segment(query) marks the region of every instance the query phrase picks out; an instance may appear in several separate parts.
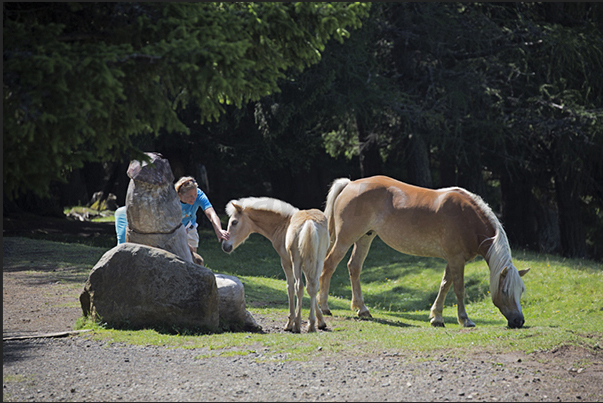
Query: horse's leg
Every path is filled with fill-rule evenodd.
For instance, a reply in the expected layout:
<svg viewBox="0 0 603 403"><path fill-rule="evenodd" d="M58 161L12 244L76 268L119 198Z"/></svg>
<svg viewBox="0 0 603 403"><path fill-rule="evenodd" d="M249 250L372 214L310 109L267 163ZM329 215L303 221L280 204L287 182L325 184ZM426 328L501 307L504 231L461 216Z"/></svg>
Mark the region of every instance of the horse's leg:
<svg viewBox="0 0 603 403"><path fill-rule="evenodd" d="M318 305L319 304L323 314L328 315L332 315L327 303L331 277L338 265L345 255L351 244L346 245L342 245L336 240L334 245L328 254L324 262L323 269L319 279Z"/></svg>
<svg viewBox="0 0 603 403"><path fill-rule="evenodd" d="M461 263L460 259L458 265L452 266L452 271L451 271L454 290L457 300L457 320L460 325L466 327L475 327L475 324L469 319L465 309L465 304L464 297L465 293L464 278L464 274L465 262L463 258Z"/></svg>
<svg viewBox="0 0 603 403"><path fill-rule="evenodd" d="M297 333L301 333L301 311L304 292L304 286L302 276L302 263L300 259L296 258L293 262L293 273L295 284L295 293L297 297L297 302L295 312L295 318L293 327L292 332Z"/></svg>
<svg viewBox="0 0 603 403"><path fill-rule="evenodd" d="M440 286L438 294L431 308L429 319L430 317L431 321L430 322L432 326L437 327L444 327L443 314L443 308L445 299L448 292L452 284L450 264L447 264Z"/></svg>
<svg viewBox="0 0 603 403"><path fill-rule="evenodd" d="M317 328L323 330L327 328L326 322L324 320L322 311L318 303L319 274L322 273L324 263L323 259L317 263L316 274L313 283L313 290L307 289L311 297L311 306L314 306L314 310L317 318L318 323Z"/></svg>
<svg viewBox="0 0 603 403"><path fill-rule="evenodd" d="M318 329L325 329L326 327L322 313L317 302L318 283L319 279L317 275L321 272L324 262L320 261L316 263L314 268L305 272L306 278L306 288L310 297L310 310L308 328L307 327L308 332L315 332L316 328L315 323L318 318Z"/></svg>
<svg viewBox="0 0 603 403"><path fill-rule="evenodd" d="M295 315L294 310L294 292L295 294L294 285L294 280L293 271L290 259L281 257L281 264L286 276L288 298L289 304L289 314L287 323L284 329L286 331L291 331L293 328Z"/></svg>
<svg viewBox="0 0 603 403"><path fill-rule="evenodd" d="M315 307L316 303L316 294L317 288L316 284L312 285L306 275L306 280L307 286L306 286L308 293L310 296L310 309L309 313L307 330L310 334L310 332L316 332L316 311Z"/></svg>
<svg viewBox="0 0 603 403"><path fill-rule="evenodd" d="M323 330L327 328L327 325L324 319L321 308L318 304L317 298L317 294L315 294L316 296L314 299L314 303L316 316L317 320L317 325L318 329Z"/></svg>
<svg viewBox="0 0 603 403"><path fill-rule="evenodd" d="M457 320L459 324L465 327L473 327L476 325L469 319L465 310L464 297L464 271L465 261L462 257L457 259L449 259L440 287L438 294L430 311L431 325L435 327L444 327L443 314L443 309L445 298L451 286L454 286L454 290L457 300Z"/></svg>
<svg viewBox="0 0 603 403"><path fill-rule="evenodd" d="M348 268L352 289L352 294L351 309L353 310L357 309L357 315L360 317L372 317L368 309L365 305L363 299L359 277L361 273L363 264L368 254L371 244L377 234L373 231L370 232L361 237L355 244L348 264Z"/></svg>

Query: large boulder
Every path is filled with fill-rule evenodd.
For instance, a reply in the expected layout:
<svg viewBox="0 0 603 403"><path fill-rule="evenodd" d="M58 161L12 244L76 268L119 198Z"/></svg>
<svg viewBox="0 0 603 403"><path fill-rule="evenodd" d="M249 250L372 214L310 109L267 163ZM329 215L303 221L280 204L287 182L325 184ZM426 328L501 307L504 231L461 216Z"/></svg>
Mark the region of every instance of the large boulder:
<svg viewBox="0 0 603 403"><path fill-rule="evenodd" d="M138 243L163 249L171 252L188 262L193 262L193 257L188 246L186 230L182 225L182 211L179 198L173 184L174 178L169 162L157 153L146 153L151 159L150 163L133 160L128 167L127 174L131 178L126 195L127 217L126 242Z"/></svg>
<svg viewBox="0 0 603 403"><path fill-rule="evenodd" d="M218 290L214 273L206 268L184 260L174 254L162 249L127 242L117 246L105 253L92 270L80 296L81 307L85 316L91 316L94 320L105 322L114 327L140 328L151 327L184 328L210 332L219 331L220 325Z"/></svg>

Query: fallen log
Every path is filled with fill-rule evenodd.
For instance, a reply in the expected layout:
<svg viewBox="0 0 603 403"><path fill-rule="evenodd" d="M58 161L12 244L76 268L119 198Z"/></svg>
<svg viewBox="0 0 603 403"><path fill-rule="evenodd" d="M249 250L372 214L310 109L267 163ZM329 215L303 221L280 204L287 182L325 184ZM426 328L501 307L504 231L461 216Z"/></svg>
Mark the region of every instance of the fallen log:
<svg viewBox="0 0 603 403"><path fill-rule="evenodd" d="M91 331L93 329L82 329L84 330L79 330L59 332L42 334L26 335L21 336L17 336L3 337L3 341L14 340L21 340L37 338L53 338L64 337L78 334Z"/></svg>

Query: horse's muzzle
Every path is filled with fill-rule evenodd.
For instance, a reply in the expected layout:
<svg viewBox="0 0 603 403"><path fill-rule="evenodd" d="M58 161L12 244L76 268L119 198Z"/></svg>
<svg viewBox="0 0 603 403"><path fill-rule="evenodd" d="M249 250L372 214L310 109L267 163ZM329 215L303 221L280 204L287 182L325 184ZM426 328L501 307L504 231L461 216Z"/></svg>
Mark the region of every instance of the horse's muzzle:
<svg viewBox="0 0 603 403"><path fill-rule="evenodd" d="M511 328L520 328L524 325L525 321L523 315L521 315L508 320L508 326Z"/></svg>
<svg viewBox="0 0 603 403"><path fill-rule="evenodd" d="M222 250L227 253L231 253L233 249L231 244L223 241L222 244Z"/></svg>

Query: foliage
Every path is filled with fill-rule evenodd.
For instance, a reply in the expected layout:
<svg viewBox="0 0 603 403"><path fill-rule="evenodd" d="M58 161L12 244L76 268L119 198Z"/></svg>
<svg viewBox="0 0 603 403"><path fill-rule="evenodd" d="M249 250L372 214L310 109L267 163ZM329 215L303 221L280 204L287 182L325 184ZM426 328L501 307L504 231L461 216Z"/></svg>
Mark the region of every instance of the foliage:
<svg viewBox="0 0 603 403"><path fill-rule="evenodd" d="M11 197L27 189L42 195L47 194L49 181L64 178L70 170L79 168L87 161L109 161L125 156L144 159L136 142L136 136L164 128L169 132L189 132L179 118L177 111L192 104L198 107L200 122L219 118L226 105L240 106L278 90L277 81L289 69L300 70L319 61L326 42L332 38L342 41L350 33L345 29L358 27L369 6L365 3L133 3L3 3L4 41L4 146L4 190Z"/></svg>
<svg viewBox="0 0 603 403"><path fill-rule="evenodd" d="M511 244L570 257L591 256L601 260L603 249L603 7L600 3L374 3L354 6L349 28L363 17L362 27L350 32L349 39L313 46L320 54L298 50L294 41L285 43L269 34L273 30L285 35L280 21L303 25L305 21L278 16L281 11L290 18L296 6L289 3L265 6L253 3L176 4L162 9L163 5L118 5L131 11L119 11L125 22L136 9L141 12L140 35L157 39L147 45L163 58L144 63L141 57L106 65L137 76L140 80L118 79L127 97L137 92L146 95L141 109L154 119L164 120L151 101L175 106L169 110L185 131L168 125L151 125L145 136L120 128L108 141L129 137L132 146L162 152L172 161L181 162L181 171L194 175L205 164L213 188L210 197L219 209L233 197L269 194L301 207L321 207L330 181L341 176L355 178L366 174L360 165L372 159L374 171L426 187L461 186L481 195L501 217ZM244 59L232 61L231 66L251 60L262 71L261 85L254 80L260 73L244 69L243 81L234 74L227 81L233 90L246 88L242 81L258 84L258 89L271 77L274 91L237 94L212 74L226 74L218 69L177 68L166 61L170 56L195 66L187 35L200 31L188 18L196 9L210 15L235 12L249 27L236 38L256 39L228 42L231 54L249 42ZM27 151L8 132L4 174L23 169L24 164L44 173L49 166L40 154L52 148L45 140L36 138L40 146L28 154L27 164L10 159ZM131 32L132 24L99 24L115 17L115 5L103 5L105 13L88 15L92 6L83 6L78 15L110 32ZM196 92L183 84L186 78L205 74L230 97L201 98ZM270 61L278 52L298 52L304 56L280 70ZM27 6L4 6L11 23L25 21ZM97 150L94 140L60 158L84 160L83 149ZM348 10L346 4L320 4L315 12ZM5 68L5 92L17 76ZM146 77L162 89L159 99L147 84ZM172 22L164 21L150 10L163 10ZM34 183L36 175L20 176L22 184ZM71 32L94 31L64 23ZM216 34L216 41L234 38L229 32ZM5 51L5 67L14 62L11 51ZM120 101L111 107L125 110L132 103ZM179 24L188 28L176 35L169 30ZM63 44L73 46L92 45L88 42L68 41ZM13 97L4 104L29 105ZM163 34L177 39L158 45ZM67 5L44 6L57 13ZM82 73L87 83L94 78L87 70ZM212 54L219 66L220 46ZM11 7L25 7L18 16ZM133 126L138 117L123 122ZM223 117L216 122L212 111Z"/></svg>
<svg viewBox="0 0 603 403"><path fill-rule="evenodd" d="M327 44L321 62L283 81L280 93L263 98L256 108L259 129L266 133L262 149L280 149L271 159L303 164L304 155L295 154L301 142L311 157L314 144L319 140L330 155L350 158L361 155L372 143L377 145L383 173L411 183L429 187L461 186L479 194L504 216L512 242L537 249L544 248L570 256L585 256L587 243L593 255L603 236L603 223L599 217L603 204L603 125L603 79L599 72L603 67L603 8L599 4L537 3L378 3L373 5L369 18L346 42ZM545 246L545 237L556 230L561 232L559 246ZM559 212L558 230L544 218L551 208ZM520 211L523 216L513 216L512 211Z"/></svg>

